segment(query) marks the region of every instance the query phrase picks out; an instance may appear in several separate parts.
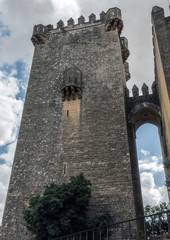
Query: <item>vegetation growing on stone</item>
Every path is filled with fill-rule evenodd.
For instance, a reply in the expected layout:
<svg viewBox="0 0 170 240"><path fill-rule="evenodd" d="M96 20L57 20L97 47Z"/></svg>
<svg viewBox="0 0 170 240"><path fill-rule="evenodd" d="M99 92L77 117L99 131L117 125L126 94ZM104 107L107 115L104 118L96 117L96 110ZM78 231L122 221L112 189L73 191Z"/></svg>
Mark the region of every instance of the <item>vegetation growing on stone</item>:
<svg viewBox="0 0 170 240"><path fill-rule="evenodd" d="M112 220L111 216L107 213L100 216L97 216L90 220L87 214L87 209L91 196L90 181L84 178L83 174L70 178L70 182L59 185L53 183L49 186L46 186L44 192L42 196L38 195L31 197L29 203L28 209L24 212L24 218L26 222L28 230L34 234L35 234L37 240L53 239L54 238L93 227L106 225Z"/></svg>

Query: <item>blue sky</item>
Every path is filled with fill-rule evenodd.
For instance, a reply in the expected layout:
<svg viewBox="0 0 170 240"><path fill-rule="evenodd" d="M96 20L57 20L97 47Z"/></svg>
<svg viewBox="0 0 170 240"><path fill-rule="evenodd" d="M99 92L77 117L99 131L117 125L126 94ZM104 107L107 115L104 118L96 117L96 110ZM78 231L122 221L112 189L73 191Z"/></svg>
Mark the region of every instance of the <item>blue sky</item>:
<svg viewBox="0 0 170 240"><path fill-rule="evenodd" d="M137 130L136 135L136 139L138 156L139 168L141 177L142 189L144 205L148 203L152 205L157 205L159 202L168 201L167 190L166 191L165 181L165 177L163 165L162 160L162 155L159 136L158 131L158 127L152 124L144 124Z"/></svg>
<svg viewBox="0 0 170 240"><path fill-rule="evenodd" d="M131 78L128 83L128 87L130 90L135 83L140 89L144 82L150 87L154 79L153 53L152 46L151 21L151 8L156 5L163 7L166 15L169 15L169 0L145 0L141 1L131 0L101 0L100 3L96 0L28 0L0 0L0 93L0 188L0 222L2 217L8 184L18 135L26 90L32 59L34 48L30 40L34 24L42 23L43 25L52 24L56 27L56 23L61 19L65 22L72 16L76 22L78 17L83 15L88 22L88 17L93 11L98 19L100 12L105 11L112 7L118 7L121 9L124 23L123 35L127 38L129 42L130 56L128 60L130 67ZM137 132L137 139L139 159L139 165L141 169L141 181L143 185L143 195L145 203L149 203L154 205L162 201L167 200L166 189L164 185L163 168L161 164L161 151L157 131L153 125L148 124L141 127ZM148 134L146 137L144 131Z"/></svg>

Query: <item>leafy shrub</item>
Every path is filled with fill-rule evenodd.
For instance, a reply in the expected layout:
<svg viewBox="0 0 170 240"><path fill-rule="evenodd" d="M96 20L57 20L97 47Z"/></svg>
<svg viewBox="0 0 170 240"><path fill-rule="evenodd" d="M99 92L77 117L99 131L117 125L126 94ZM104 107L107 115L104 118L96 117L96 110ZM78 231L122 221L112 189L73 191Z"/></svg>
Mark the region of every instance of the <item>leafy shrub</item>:
<svg viewBox="0 0 170 240"><path fill-rule="evenodd" d="M90 187L91 185L90 181L84 178L83 174L78 175L78 176L70 178L70 182L59 185L53 183L49 186L46 186L44 192L42 196L38 195L31 197L29 201L29 205L24 214L24 218L26 222L28 230L36 236L36 240L42 240L53 239L57 237L69 234L83 230L88 228L97 226L106 225L111 219L110 215L106 214L98 216L91 220L87 216L87 209L91 195L91 191Z"/></svg>

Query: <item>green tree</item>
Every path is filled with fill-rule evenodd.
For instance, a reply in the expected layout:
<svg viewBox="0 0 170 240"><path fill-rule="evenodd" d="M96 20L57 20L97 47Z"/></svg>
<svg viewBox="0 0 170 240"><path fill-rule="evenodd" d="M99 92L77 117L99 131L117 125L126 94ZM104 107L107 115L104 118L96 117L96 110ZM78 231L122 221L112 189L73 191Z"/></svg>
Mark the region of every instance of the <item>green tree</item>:
<svg viewBox="0 0 170 240"><path fill-rule="evenodd" d="M24 214L24 218L26 222L28 230L34 234L35 234L37 240L43 240L52 239L61 236L69 234L86 229L90 227L96 227L100 225L104 225L112 219L109 214L105 214L101 216L96 217L92 220L88 219L87 214L87 209L91 195L91 191L90 187L91 185L90 181L84 178L83 174L70 178L70 182L59 185L53 183L49 186L46 186L44 192L42 196L38 195L31 197L29 201L29 205Z"/></svg>
<svg viewBox="0 0 170 240"><path fill-rule="evenodd" d="M153 215L153 214L162 213L161 215L158 215L160 214L151 217L145 218L146 230L148 238L149 237L153 235L160 235L161 231L164 233L168 232L168 223L170 219L170 213L164 213L161 212L165 212L169 210L170 210L170 204L168 204L164 202L164 203L154 206L149 205L149 204L145 206L144 210L145 216Z"/></svg>

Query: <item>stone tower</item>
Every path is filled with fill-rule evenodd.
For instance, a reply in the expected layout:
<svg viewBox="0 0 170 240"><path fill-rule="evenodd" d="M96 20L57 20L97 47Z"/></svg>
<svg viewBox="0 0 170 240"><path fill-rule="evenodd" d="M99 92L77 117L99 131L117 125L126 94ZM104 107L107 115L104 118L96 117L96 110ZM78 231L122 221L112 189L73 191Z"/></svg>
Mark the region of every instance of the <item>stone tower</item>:
<svg viewBox="0 0 170 240"><path fill-rule="evenodd" d="M57 28L53 29L52 25L44 26L40 24L34 27L32 39L35 49L26 98L19 136L3 220L3 239L12 240L29 240L33 238L26 229L23 219L23 211L27 206L30 196L42 192L44 186L52 182L60 183L69 181L69 177L83 172L86 178L92 182L92 197L89 208L89 214L101 213L108 211L118 221L143 215L141 191L135 141L135 132L138 127L145 122L154 122L155 115L161 125L163 114L160 110L160 98L157 92L157 82L153 86L153 94L149 94L147 86L143 84L143 95L139 96L137 86L133 87L133 97L129 97L126 82L130 77L127 60L129 54L127 38L120 36L123 26L120 9L112 8L100 14L100 19L96 20L95 14L91 14L87 23L82 15L76 25L71 17L68 21L66 27L61 20L57 23ZM164 128L168 126L166 122L160 126ZM162 146L168 142L166 136Z"/></svg>
<svg viewBox="0 0 170 240"><path fill-rule="evenodd" d="M164 159L170 157L170 15L169 17L165 17L163 8L158 7L154 7L152 11L153 37L154 50L155 62L155 73L158 92L159 96L161 113L161 121L162 127L161 125L162 132L161 139L162 147L162 151Z"/></svg>

